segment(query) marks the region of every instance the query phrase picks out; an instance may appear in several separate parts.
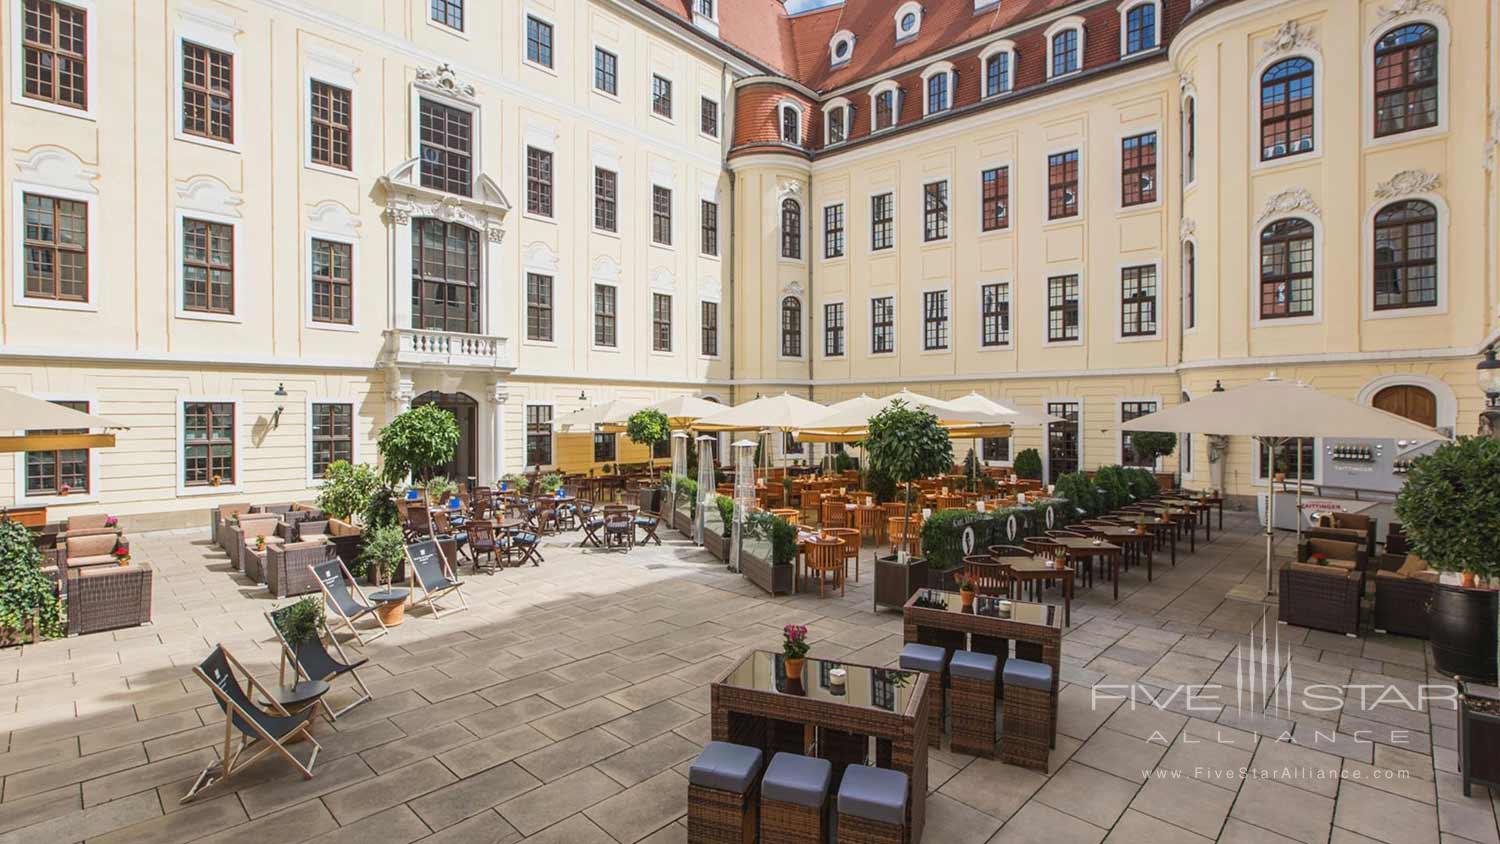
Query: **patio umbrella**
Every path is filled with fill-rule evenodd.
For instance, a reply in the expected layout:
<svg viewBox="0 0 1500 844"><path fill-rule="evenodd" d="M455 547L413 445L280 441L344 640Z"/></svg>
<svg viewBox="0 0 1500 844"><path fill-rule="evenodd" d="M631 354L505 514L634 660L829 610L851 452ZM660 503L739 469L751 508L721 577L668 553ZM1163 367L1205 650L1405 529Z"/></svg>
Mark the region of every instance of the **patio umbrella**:
<svg viewBox="0 0 1500 844"><path fill-rule="evenodd" d="M698 419L692 426L697 431L742 431L772 429L786 431L809 426L810 422L827 413L826 406L786 393L778 395L758 398Z"/></svg>
<svg viewBox="0 0 1500 844"><path fill-rule="evenodd" d="M959 410L986 412L996 416L1009 417L1005 420L1011 425L1024 427L1041 426L1053 422L1064 421L1056 417L1012 408L972 391L961 398L944 400L947 405Z"/></svg>
<svg viewBox="0 0 1500 844"><path fill-rule="evenodd" d="M904 390L879 399L863 395L829 406L827 414L794 434L802 442L858 442L866 437L869 419L899 401L914 409L926 410L938 418L939 424L948 429L951 437L970 438L1010 436L1009 417L989 411L958 408L949 402Z"/></svg>
<svg viewBox="0 0 1500 844"><path fill-rule="evenodd" d="M668 417L670 427L675 428L689 427L695 420L726 410L725 406L698 396L683 395L674 397L649 405L650 409L658 410Z"/></svg>
<svg viewBox="0 0 1500 844"><path fill-rule="evenodd" d="M554 421L555 428L560 431L571 431L579 432L592 431L595 427L609 422L622 421L645 406L645 402L637 400L615 399L563 415Z"/></svg>
<svg viewBox="0 0 1500 844"><path fill-rule="evenodd" d="M1427 441L1450 439L1445 433L1397 415L1321 392L1304 382L1281 380L1272 373L1268 378L1240 388L1207 394L1197 399L1126 422L1120 429L1127 432L1158 431L1182 434L1207 434L1248 436L1271 450L1270 477L1275 478L1277 450L1287 442L1300 438L1349 437ZM1269 491L1266 525L1266 592L1272 593L1272 551L1275 493L1273 488Z"/></svg>
<svg viewBox="0 0 1500 844"><path fill-rule="evenodd" d="M21 432L16 436L0 436L0 453L100 447L112 447L116 444L114 434L107 432L95 434L86 432L95 429L127 429L124 425L109 419L82 412L14 391L2 391L0 395L0 431ZM56 433L57 430L81 430L85 433ZM29 430L41 431L49 430L55 433L23 433Z"/></svg>

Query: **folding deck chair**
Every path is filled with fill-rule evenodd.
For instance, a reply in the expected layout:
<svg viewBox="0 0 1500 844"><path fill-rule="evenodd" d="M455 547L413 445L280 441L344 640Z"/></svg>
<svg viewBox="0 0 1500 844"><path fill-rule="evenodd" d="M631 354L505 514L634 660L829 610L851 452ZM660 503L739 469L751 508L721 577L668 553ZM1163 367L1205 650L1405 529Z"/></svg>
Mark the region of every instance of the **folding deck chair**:
<svg viewBox="0 0 1500 844"><path fill-rule="evenodd" d="M426 603L436 617L440 617L440 612L435 600L451 593L456 594L463 609L468 609L466 601L461 591L462 581L457 578L437 542L428 540L407 545L405 551L417 587L421 589L423 596L420 600L414 599L414 603Z"/></svg>
<svg viewBox="0 0 1500 844"><path fill-rule="evenodd" d="M274 696L219 644L210 655L193 670L211 689L225 716L224 748L221 759L205 767L179 804L187 804L204 789L235 774L269 753L278 754L297 769L306 780L314 777L313 768L321 746L312 735L310 725L317 711L317 706L310 706L293 716L275 701ZM303 738L314 748L305 765L285 747L292 739ZM274 713L267 713L252 701L235 675L236 670L243 674L246 684L266 697ZM242 754L257 747L261 748L246 760L240 762ZM240 735L239 747L233 746L236 730Z"/></svg>
<svg viewBox="0 0 1500 844"><path fill-rule="evenodd" d="M356 584L350 589L355 580L340 558L307 566L318 581L325 600L325 606L331 608L360 644L366 644L366 640L359 630L354 626L354 622L367 615L375 619L380 628L378 632L370 631L371 641L389 632L372 605L367 602Z"/></svg>
<svg viewBox="0 0 1500 844"><path fill-rule="evenodd" d="M314 680L328 682L347 673L361 693L357 699L335 712L324 697L320 703L331 722L361 703L372 700L373 696L356 670L369 662L368 657L350 661L327 625L326 616L321 625L338 654L336 659L325 647L320 635L316 635L294 647L285 639L277 622L277 617L291 609L290 605L266 612L266 616L281 646L278 682L285 685L285 670L289 663L294 669L295 682Z"/></svg>

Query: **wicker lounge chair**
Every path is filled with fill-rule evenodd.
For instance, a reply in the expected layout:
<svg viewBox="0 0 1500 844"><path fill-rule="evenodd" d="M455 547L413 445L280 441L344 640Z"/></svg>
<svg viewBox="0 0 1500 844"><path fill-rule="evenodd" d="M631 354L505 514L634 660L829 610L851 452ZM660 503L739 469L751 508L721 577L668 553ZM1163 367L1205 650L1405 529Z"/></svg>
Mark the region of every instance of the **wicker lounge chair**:
<svg viewBox="0 0 1500 844"><path fill-rule="evenodd" d="M268 546L265 555L265 581L270 593L278 598L316 593L320 587L310 568L324 563L338 561L337 550L334 545L321 539L308 540Z"/></svg>
<svg viewBox="0 0 1500 844"><path fill-rule="evenodd" d="M1396 570L1388 570L1383 566L1375 573L1375 600L1372 626L1376 631L1428 639L1428 626L1427 607L1438 579L1438 573L1429 569L1426 561L1414 554L1407 554Z"/></svg>
<svg viewBox="0 0 1500 844"><path fill-rule="evenodd" d="M1330 563L1323 565L1290 561L1280 569L1278 622L1345 634L1351 637L1357 636L1359 629L1360 596L1363 590L1363 576L1360 571Z"/></svg>
<svg viewBox="0 0 1500 844"><path fill-rule="evenodd" d="M152 606L153 570L148 563L134 563L129 565L95 566L66 569L66 580L68 633L78 635L140 625L151 622Z"/></svg>

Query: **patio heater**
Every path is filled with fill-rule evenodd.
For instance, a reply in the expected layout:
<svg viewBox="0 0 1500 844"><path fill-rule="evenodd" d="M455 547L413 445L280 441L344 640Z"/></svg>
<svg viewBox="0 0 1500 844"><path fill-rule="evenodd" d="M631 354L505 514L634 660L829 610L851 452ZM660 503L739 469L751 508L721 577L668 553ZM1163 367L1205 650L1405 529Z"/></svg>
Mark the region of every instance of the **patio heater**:
<svg viewBox="0 0 1500 844"><path fill-rule="evenodd" d="M672 468L671 489L674 509L676 505L677 479L685 474L687 470L689 434L684 431L676 431L672 433L671 444Z"/></svg>
<svg viewBox="0 0 1500 844"><path fill-rule="evenodd" d="M713 447L715 436L704 434L697 437L698 459L698 475L697 479L698 491L697 515L694 521L694 542L699 545L703 545L707 510L716 495Z"/></svg>
<svg viewBox="0 0 1500 844"><path fill-rule="evenodd" d="M739 557L742 531L748 515L755 505L755 487L754 456L756 442L746 439L732 443L731 449L735 468L734 509L731 545L728 557L730 569L736 572L740 571Z"/></svg>

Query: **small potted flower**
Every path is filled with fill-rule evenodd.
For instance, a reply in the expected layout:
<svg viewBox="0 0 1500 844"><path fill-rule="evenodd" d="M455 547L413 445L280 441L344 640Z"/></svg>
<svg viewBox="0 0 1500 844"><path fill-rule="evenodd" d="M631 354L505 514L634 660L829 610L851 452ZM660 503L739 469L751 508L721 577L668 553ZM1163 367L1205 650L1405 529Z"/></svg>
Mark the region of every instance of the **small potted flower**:
<svg viewBox="0 0 1500 844"><path fill-rule="evenodd" d="M59 496L67 497L71 492L71 488L70 484L64 483L59 487L58 492Z"/></svg>
<svg viewBox="0 0 1500 844"><path fill-rule="evenodd" d="M1315 565L1324 566L1328 565L1328 554L1321 552L1314 552L1309 555L1308 562Z"/></svg>
<svg viewBox="0 0 1500 844"><path fill-rule="evenodd" d="M955 575L955 582L958 587L962 603L962 609L967 611L972 608L976 592L974 582L961 573Z"/></svg>
<svg viewBox="0 0 1500 844"><path fill-rule="evenodd" d="M266 537L263 535L257 535L255 542L255 550L262 553L265 549L266 543Z"/></svg>
<svg viewBox="0 0 1500 844"><path fill-rule="evenodd" d="M786 625L783 630L783 652L786 676L792 680L800 680L803 672L804 660L809 649L809 645L807 641L807 627L802 625Z"/></svg>
<svg viewBox="0 0 1500 844"><path fill-rule="evenodd" d="M105 527L110 528L116 528L119 524L118 518L114 516L107 516L104 523Z"/></svg>
<svg viewBox="0 0 1500 844"><path fill-rule="evenodd" d="M129 565L131 558L129 550L123 545L117 544L111 553L116 560L118 565L123 567Z"/></svg>
<svg viewBox="0 0 1500 844"><path fill-rule="evenodd" d="M210 482L211 486L217 487L222 484L222 475L215 474L210 478Z"/></svg>

